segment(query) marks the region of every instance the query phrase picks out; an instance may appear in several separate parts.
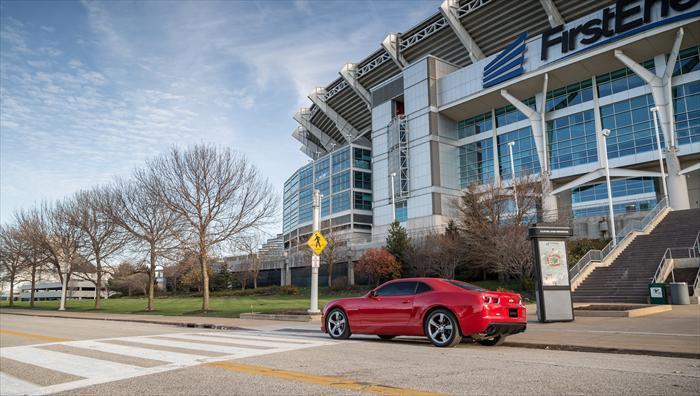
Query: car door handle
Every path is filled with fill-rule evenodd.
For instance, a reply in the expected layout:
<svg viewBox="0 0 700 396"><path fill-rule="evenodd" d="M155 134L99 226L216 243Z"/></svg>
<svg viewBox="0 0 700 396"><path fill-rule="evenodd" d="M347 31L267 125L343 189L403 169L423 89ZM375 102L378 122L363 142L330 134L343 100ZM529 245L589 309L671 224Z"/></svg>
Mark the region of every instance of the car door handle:
<svg viewBox="0 0 700 396"><path fill-rule="evenodd" d="M402 301L403 304L407 304L410 303L410 300L406 300Z"/></svg>

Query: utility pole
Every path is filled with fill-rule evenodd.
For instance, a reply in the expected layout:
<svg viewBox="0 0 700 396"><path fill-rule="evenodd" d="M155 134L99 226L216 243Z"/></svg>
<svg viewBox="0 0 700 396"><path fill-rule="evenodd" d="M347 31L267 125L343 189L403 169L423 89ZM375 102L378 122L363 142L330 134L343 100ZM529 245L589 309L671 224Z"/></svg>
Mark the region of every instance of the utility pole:
<svg viewBox="0 0 700 396"><path fill-rule="evenodd" d="M605 144L604 143L605 150L603 150L607 190L607 194L609 211L609 220L613 246L617 245L614 211L612 197L611 185L608 159L607 150L607 139L609 136L610 130L606 128L601 131L601 134L604 140Z"/></svg>
<svg viewBox="0 0 700 396"><path fill-rule="evenodd" d="M396 210L395 197L395 193L394 180L397 175L396 172L394 172L390 174L391 184L391 195L392 215L392 220L396 222Z"/></svg>
<svg viewBox="0 0 700 396"><path fill-rule="evenodd" d="M311 314L316 314L320 313L318 306L318 277L320 262L320 258L316 253L312 253L311 278L311 288L310 307L308 311ZM321 195L319 190L314 189L313 194L313 201L312 205L313 213L313 232L318 232L320 228Z"/></svg>
<svg viewBox="0 0 700 396"><path fill-rule="evenodd" d="M659 155L659 163L660 169L665 200L668 206L668 193L666 180L666 176L664 167L662 150L660 140L660 135L658 125L658 121L657 117L658 107L652 107L651 110L653 117L656 138L658 157Z"/></svg>

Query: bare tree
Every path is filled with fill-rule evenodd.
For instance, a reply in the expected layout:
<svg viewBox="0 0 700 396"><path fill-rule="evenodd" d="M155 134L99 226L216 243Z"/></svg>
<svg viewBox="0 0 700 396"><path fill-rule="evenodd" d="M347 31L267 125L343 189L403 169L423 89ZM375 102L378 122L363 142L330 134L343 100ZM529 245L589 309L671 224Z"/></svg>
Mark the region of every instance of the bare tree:
<svg viewBox="0 0 700 396"><path fill-rule="evenodd" d="M346 258L348 252L347 241L340 238L335 234L331 228L326 235L327 245L321 254L321 260L327 265L328 275L328 288L332 287L332 277L334 268L334 264L343 258Z"/></svg>
<svg viewBox="0 0 700 396"><path fill-rule="evenodd" d="M125 244L125 239L121 229L100 209L104 201L108 199L109 192L103 188L94 188L90 190L80 191L75 195L69 208L66 212L68 221L75 227L81 230L82 240L79 245L81 271L73 271L76 277L89 281L95 285L95 309L101 309L101 293L104 275L109 272L109 259L121 250Z"/></svg>
<svg viewBox="0 0 700 396"><path fill-rule="evenodd" d="M244 272L247 272L253 282L253 288L257 289L257 282L259 273L262 267L262 261L259 253L259 249L262 243L263 239L262 235L254 229L253 232L249 232L239 236L233 242L233 247L245 255L246 257L243 262ZM246 284L248 279L248 275L245 278ZM245 283L242 288L245 289Z"/></svg>
<svg viewBox="0 0 700 396"><path fill-rule="evenodd" d="M41 213L35 208L24 211L20 211L15 214L15 219L19 228L20 238L25 241L27 247L24 251L24 257L27 263L27 269L30 279L30 307L34 307L36 286L37 281L41 276L43 271L46 269L49 262L50 253L43 248L41 242L44 238L42 234L43 231L41 223Z"/></svg>
<svg viewBox="0 0 700 396"><path fill-rule="evenodd" d="M80 244L83 240L83 231L70 220L70 212L75 203L67 199L58 202L53 206L44 203L41 212L41 225L42 231L39 236L42 249L47 253L48 259L56 272L62 284L61 296L59 310L65 310L68 283L72 274L74 265L79 259Z"/></svg>
<svg viewBox="0 0 700 396"><path fill-rule="evenodd" d="M463 235L462 255L472 266L504 276L513 276L524 282L531 275L532 255L530 244L527 240L527 226L536 219L541 195L540 183L528 176L515 178L512 184L517 191L518 205L516 210L512 193L513 186L508 190L497 184L470 186L456 204L459 215L458 227Z"/></svg>
<svg viewBox="0 0 700 396"><path fill-rule="evenodd" d="M105 195L101 201L100 210L107 215L110 220L128 233L134 241L138 249L146 248L149 264L148 273L149 279L147 311L154 311L155 281L156 268L159 259L172 253L177 244L174 236L177 223L177 214L162 204L154 193L153 182L151 175L142 169L137 169L134 173L133 181L118 179L110 186L109 193Z"/></svg>
<svg viewBox="0 0 700 396"><path fill-rule="evenodd" d="M276 211L277 199L269 182L262 177L257 169L246 157L227 148L219 148L209 145L197 145L184 150L173 148L169 153L149 162L149 176L156 182L149 188L165 206L177 214L179 219L184 225L180 238L184 245L196 253L202 273L202 311L209 311L209 293L208 260L210 252L221 243L232 239L252 229L260 227L271 220Z"/></svg>
<svg viewBox="0 0 700 396"><path fill-rule="evenodd" d="M26 261L24 256L27 245L25 241L20 235L19 227L14 226L0 226L0 278L9 284L9 304L11 307L14 303L14 288L17 283L22 281L20 278L26 269Z"/></svg>

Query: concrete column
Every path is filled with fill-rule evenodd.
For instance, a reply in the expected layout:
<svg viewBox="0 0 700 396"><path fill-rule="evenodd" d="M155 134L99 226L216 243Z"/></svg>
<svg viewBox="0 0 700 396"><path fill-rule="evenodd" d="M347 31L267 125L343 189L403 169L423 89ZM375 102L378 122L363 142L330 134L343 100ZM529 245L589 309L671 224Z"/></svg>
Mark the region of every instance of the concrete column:
<svg viewBox="0 0 700 396"><path fill-rule="evenodd" d="M658 76L627 56L621 50L617 50L613 53L617 59L630 69L649 85L658 113L659 123L663 132L665 141L665 156L668 175L667 180L670 207L676 210L690 209L686 177L678 174L681 169L677 154L678 149L676 143L672 94L672 75L678 55L684 32L681 27L678 31L665 68L662 75Z"/></svg>
<svg viewBox="0 0 700 396"><path fill-rule="evenodd" d="M500 172L498 145L498 135L496 123L495 109L491 109L492 131L493 132L492 137L493 154L494 162L494 181L499 187L501 183Z"/></svg>

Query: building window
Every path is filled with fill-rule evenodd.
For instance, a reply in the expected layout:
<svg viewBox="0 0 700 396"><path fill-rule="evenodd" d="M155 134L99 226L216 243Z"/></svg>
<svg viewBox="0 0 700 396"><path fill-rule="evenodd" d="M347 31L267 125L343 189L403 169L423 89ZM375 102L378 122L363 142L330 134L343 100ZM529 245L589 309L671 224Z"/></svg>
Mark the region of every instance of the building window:
<svg viewBox="0 0 700 396"><path fill-rule="evenodd" d="M350 191L345 191L345 192L334 194L332 198L333 208L333 213L336 213L350 209Z"/></svg>
<svg viewBox="0 0 700 396"><path fill-rule="evenodd" d="M472 184L482 184L490 182L494 176L494 166L493 143L492 137L483 140L465 145L459 148L460 180L460 187L465 188Z"/></svg>
<svg viewBox="0 0 700 396"><path fill-rule="evenodd" d="M700 46L696 46L680 51L678 59L675 65L674 70L673 76L677 76L700 70Z"/></svg>
<svg viewBox="0 0 700 396"><path fill-rule="evenodd" d="M655 150L656 146L655 133L650 109L654 104L652 96L648 94L600 107L603 128L610 129L611 133L607 140L607 150L609 159ZM663 135L661 135L662 146L663 148Z"/></svg>
<svg viewBox="0 0 700 396"><path fill-rule="evenodd" d="M470 118L465 120L459 121L457 125L458 137L461 139L470 136L488 131L493 129L492 122L491 112L487 112Z"/></svg>
<svg viewBox="0 0 700 396"><path fill-rule="evenodd" d="M678 142L679 145L700 142L700 81L695 81L677 87L673 87L673 104L675 115L675 129Z"/></svg>
<svg viewBox="0 0 700 396"><path fill-rule="evenodd" d="M332 190L334 194L337 192L345 190L350 188L350 174L348 170L344 172L339 174L335 174L332 178Z"/></svg>
<svg viewBox="0 0 700 396"><path fill-rule="evenodd" d="M596 81L598 89L598 93L599 97L603 97L628 90L637 87L644 85L644 81L628 68L623 68L602 75L596 76ZM640 63L654 74L655 68L653 59Z"/></svg>
<svg viewBox="0 0 700 396"><path fill-rule="evenodd" d="M334 174L347 169L350 167L350 152L348 147L347 147L332 153L332 170Z"/></svg>
<svg viewBox="0 0 700 396"><path fill-rule="evenodd" d="M354 158L354 167L362 169L371 169L371 154L370 150L359 148L354 148L353 152Z"/></svg>
<svg viewBox="0 0 700 396"><path fill-rule="evenodd" d="M309 204L313 203L312 202L312 190L310 186L301 190L299 194L299 206Z"/></svg>
<svg viewBox="0 0 700 396"><path fill-rule="evenodd" d="M372 194L368 193L358 192L354 192L354 209L368 210L372 210Z"/></svg>
<svg viewBox="0 0 700 396"><path fill-rule="evenodd" d="M619 214L630 213L648 211L654 208L657 203L655 197L654 199L640 200L633 200L628 202L616 203L613 204L613 214ZM605 217L609 215L609 207L606 205L598 205L589 207L573 209L574 218L591 217Z"/></svg>
<svg viewBox="0 0 700 396"><path fill-rule="evenodd" d="M330 191L329 189L330 185L329 179L325 179L316 183L316 190L317 188L322 196L322 197L326 197L329 195Z"/></svg>
<svg viewBox="0 0 700 396"><path fill-rule="evenodd" d="M329 215L330 213L330 204L331 202L329 197L326 197L321 199L321 217L325 217Z"/></svg>
<svg viewBox="0 0 700 396"><path fill-rule="evenodd" d="M640 178L636 178L613 180L611 181L612 197L617 198L634 195L649 193L655 193L655 188L654 179L649 177L644 177ZM606 183L598 183L579 187L572 189L572 203L576 204L590 201L607 200L607 188Z"/></svg>
<svg viewBox="0 0 700 396"><path fill-rule="evenodd" d="M328 157L326 157L315 162L315 176L316 180L319 180L328 177L329 173L329 168L330 162Z"/></svg>
<svg viewBox="0 0 700 396"><path fill-rule="evenodd" d="M549 147L549 160L552 169L558 169L597 161L597 148L596 135L593 110L589 110L556 119L547 122L547 128Z"/></svg>
<svg viewBox="0 0 700 396"><path fill-rule="evenodd" d="M527 119L527 117L519 111L512 105L508 105L503 107L502 107L495 110L496 120L496 126L500 127L516 122ZM523 103L530 107L534 110L536 110L536 101L534 97L523 100Z"/></svg>
<svg viewBox="0 0 700 396"><path fill-rule="evenodd" d="M362 189L371 190L371 173L364 172L354 171L354 187Z"/></svg>
<svg viewBox="0 0 700 396"><path fill-rule="evenodd" d="M508 179L512 177L512 173L508 146L508 142L514 141L513 152L513 160L515 168L515 174L519 176L540 172L540 165L534 140L530 126L503 134L498 136L498 150L499 156L500 174L503 179Z"/></svg>
<svg viewBox="0 0 700 396"><path fill-rule="evenodd" d="M310 165L300 170L300 179L299 183L300 187L304 187L313 183L313 169L312 165Z"/></svg>
<svg viewBox="0 0 700 396"><path fill-rule="evenodd" d="M402 201L400 202L396 202L395 205L395 217L396 221L402 223L407 221L407 203L406 201Z"/></svg>
<svg viewBox="0 0 700 396"><path fill-rule="evenodd" d="M547 99L545 108L547 112L561 109L578 104L589 101L593 99L592 90L592 80L586 80L562 88L547 92Z"/></svg>
<svg viewBox="0 0 700 396"><path fill-rule="evenodd" d="M299 223L303 223L312 220L312 206L310 205L304 205L299 208L299 214L298 219Z"/></svg>

